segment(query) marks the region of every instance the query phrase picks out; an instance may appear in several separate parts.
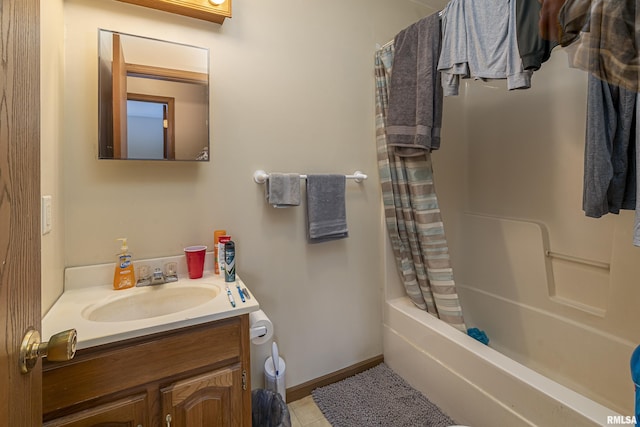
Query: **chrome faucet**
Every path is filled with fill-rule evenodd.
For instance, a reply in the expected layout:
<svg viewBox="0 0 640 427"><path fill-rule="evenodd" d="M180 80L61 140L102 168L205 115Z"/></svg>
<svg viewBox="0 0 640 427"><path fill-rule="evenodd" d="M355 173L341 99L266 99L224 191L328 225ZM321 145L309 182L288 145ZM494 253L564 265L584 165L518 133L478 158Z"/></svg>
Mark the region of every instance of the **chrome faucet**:
<svg viewBox="0 0 640 427"><path fill-rule="evenodd" d="M163 273L161 269L156 267L152 275L150 285L155 285L165 283L165 278Z"/></svg>
<svg viewBox="0 0 640 427"><path fill-rule="evenodd" d="M136 285L138 287L153 285L156 285L178 281L177 268L177 264L173 261L168 263L164 264L164 271L160 268L156 267L152 274L150 271L150 267L147 265L143 265L139 267L138 278Z"/></svg>

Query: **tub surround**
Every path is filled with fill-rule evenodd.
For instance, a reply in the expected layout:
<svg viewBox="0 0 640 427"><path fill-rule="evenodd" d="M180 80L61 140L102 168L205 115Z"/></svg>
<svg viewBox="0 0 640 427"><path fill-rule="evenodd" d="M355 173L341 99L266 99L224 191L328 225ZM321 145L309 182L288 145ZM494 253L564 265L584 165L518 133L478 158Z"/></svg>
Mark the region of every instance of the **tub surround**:
<svg viewBox="0 0 640 427"><path fill-rule="evenodd" d="M415 307L406 296L386 301L384 317L385 362L413 386L425 394L445 412L458 422L480 427L497 425L524 426L538 425L551 427L558 426L599 426L607 424L607 420L620 414L547 378L467 336L429 314Z"/></svg>
<svg viewBox="0 0 640 427"><path fill-rule="evenodd" d="M206 268L213 265L212 253L208 253L205 262L205 272L201 279L188 279L184 256L171 257L148 260L133 260L136 267L145 264L152 266L161 265L168 262L177 262L179 281L173 283L114 291L112 285L114 264L105 264L90 266L67 268L65 272L65 289L63 293L42 320L42 334L45 339L58 332L73 328L78 332L78 349L82 349L128 339L205 323L250 313L259 309L259 303L249 289L250 298L243 302L237 293L236 283L228 283L237 304L233 308L226 294L224 277L216 275ZM152 293L165 290L181 289L188 293L195 288L206 289L210 287L219 291L215 297L199 305L179 311L158 316L126 321L93 321L86 318L87 312L93 308L120 298L134 296L139 303L148 294L151 301ZM247 288L241 279L237 278L240 287Z"/></svg>
<svg viewBox="0 0 640 427"><path fill-rule="evenodd" d="M459 263L465 267L458 270L457 280L458 292L465 311L465 320L469 326L477 326L486 331L491 340L490 346L510 358L620 413L631 413L633 409L632 384L629 369L629 358L638 341L631 325L624 323L621 313L613 302L621 297L615 294L614 289L624 278L619 275L625 264L613 256L610 270L574 261L551 259L545 255L551 248L547 236L551 233L545 224L519 219L509 219L469 213L461 216L460 228L467 241L460 253ZM507 263L510 269L501 268Z"/></svg>

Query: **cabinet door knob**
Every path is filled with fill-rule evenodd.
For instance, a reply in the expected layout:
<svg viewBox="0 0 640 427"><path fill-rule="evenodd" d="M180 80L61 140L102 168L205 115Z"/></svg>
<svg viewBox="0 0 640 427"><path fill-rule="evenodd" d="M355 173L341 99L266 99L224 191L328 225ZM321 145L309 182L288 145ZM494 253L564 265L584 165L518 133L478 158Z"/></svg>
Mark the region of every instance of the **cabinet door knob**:
<svg viewBox="0 0 640 427"><path fill-rule="evenodd" d="M166 423L166 427L171 427L171 424L172 418L170 414L167 414L165 418Z"/></svg>

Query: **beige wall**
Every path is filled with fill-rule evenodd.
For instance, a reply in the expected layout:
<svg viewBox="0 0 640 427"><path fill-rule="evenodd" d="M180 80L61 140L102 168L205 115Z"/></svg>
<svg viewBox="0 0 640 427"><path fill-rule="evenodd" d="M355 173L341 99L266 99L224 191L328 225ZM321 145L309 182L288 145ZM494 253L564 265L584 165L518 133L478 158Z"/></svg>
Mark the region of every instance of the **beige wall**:
<svg viewBox="0 0 640 427"><path fill-rule="evenodd" d="M199 243L212 245L213 229L226 228L237 243L238 271L273 321L280 350L287 363L287 386L295 385L382 353L381 329L382 259L379 185L377 181L374 124L373 54L377 45L432 10L414 2L399 3L376 0L309 2L287 0L234 3L234 17L219 25L113 1L64 0L65 53L64 94L64 120L56 123L64 129L64 137L56 147L61 163L46 173L61 179L63 199L57 206L65 232L54 237L55 245L64 246L64 259L45 269L60 273L62 267L111 262L118 248L115 237L127 236L135 259L180 254L184 246ZM97 28L110 29L210 48L211 60L211 162L198 164L97 160ZM359 169L371 176L361 186L351 181L346 185L349 239L314 245L306 244L304 207L276 210L264 204L264 188L252 181L254 170L312 173L350 173ZM43 286L43 307L48 308L62 290L62 276L58 274ZM254 375L262 373L260 366L267 354L264 348L253 348ZM62 93L62 83L57 81L52 90Z"/></svg>
<svg viewBox="0 0 640 427"><path fill-rule="evenodd" d="M45 313L61 292L64 269L64 242L63 191L61 177L61 145L63 140L64 82L64 29L63 0L50 0L40 2L41 12L41 194L52 196L52 231L41 238L42 253L42 312Z"/></svg>

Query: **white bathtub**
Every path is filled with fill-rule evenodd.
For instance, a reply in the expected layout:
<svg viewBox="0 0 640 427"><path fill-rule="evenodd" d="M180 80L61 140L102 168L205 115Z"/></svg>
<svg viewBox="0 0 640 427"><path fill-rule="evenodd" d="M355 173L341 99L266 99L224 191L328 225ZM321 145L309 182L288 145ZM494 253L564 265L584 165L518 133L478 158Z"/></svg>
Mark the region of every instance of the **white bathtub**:
<svg viewBox="0 0 640 427"><path fill-rule="evenodd" d="M414 306L406 296L386 300L384 312L384 357L387 364L413 386L422 392L457 422L474 427L516 426L568 427L612 425L624 422L624 416L549 379L469 337Z"/></svg>

